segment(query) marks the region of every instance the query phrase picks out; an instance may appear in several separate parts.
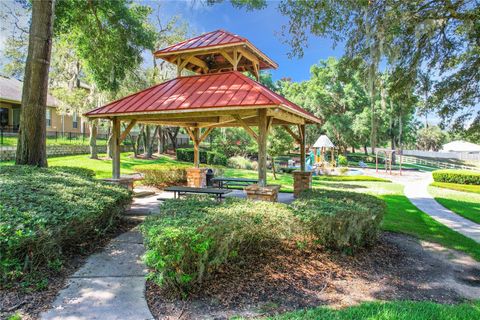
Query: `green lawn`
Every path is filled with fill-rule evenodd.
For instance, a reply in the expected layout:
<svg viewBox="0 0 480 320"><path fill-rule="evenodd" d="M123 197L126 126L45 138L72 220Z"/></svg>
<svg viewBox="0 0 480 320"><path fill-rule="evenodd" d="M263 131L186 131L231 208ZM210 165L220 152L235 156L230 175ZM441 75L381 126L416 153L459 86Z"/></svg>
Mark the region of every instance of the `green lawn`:
<svg viewBox="0 0 480 320"><path fill-rule="evenodd" d="M472 221L480 224L480 193L459 191L444 188L440 188L435 186L429 186L428 192L441 204L445 207L462 216Z"/></svg>
<svg viewBox="0 0 480 320"><path fill-rule="evenodd" d="M457 320L480 319L480 301L455 305L448 305L429 302L393 301L395 302L374 302L364 303L357 306L337 310L330 308L322 307L292 312L268 318L270 320L294 320L298 319L333 320L348 320L357 319L380 320Z"/></svg>

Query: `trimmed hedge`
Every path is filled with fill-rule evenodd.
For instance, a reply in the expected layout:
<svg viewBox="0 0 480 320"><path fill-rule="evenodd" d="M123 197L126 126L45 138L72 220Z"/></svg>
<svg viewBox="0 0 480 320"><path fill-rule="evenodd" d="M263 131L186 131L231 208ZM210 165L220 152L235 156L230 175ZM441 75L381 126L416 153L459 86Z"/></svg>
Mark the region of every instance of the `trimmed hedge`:
<svg viewBox="0 0 480 320"><path fill-rule="evenodd" d="M145 256L145 263L156 271L150 276L156 283L175 287L186 292L193 284L202 282L214 271L229 260L249 251L256 250L270 246L290 237L294 234L293 228L298 225L294 216L286 205L229 198L220 204L208 198L200 197L189 197L179 200L167 200L161 207L162 214L148 217L142 227L147 249Z"/></svg>
<svg viewBox="0 0 480 320"><path fill-rule="evenodd" d="M220 165L227 166L227 157L224 155L216 152L201 150L199 150L200 163L208 164L213 165ZM190 148L180 148L176 150L176 157L178 161L189 162L193 163L194 159L194 149Z"/></svg>
<svg viewBox="0 0 480 320"><path fill-rule="evenodd" d="M439 182L454 183L461 184L480 185L480 172L478 172L467 170L459 170L447 169L445 170L437 170L432 172L433 178L435 182Z"/></svg>
<svg viewBox="0 0 480 320"><path fill-rule="evenodd" d="M146 248L145 263L155 271L149 277L160 285L172 286L186 293L193 285L206 279L223 264L237 262L236 257L241 258L245 253L283 245L285 241L297 241L301 246L322 244L324 248L352 252L359 247L373 244L377 237L380 223L386 208L383 201L372 196L362 194L328 190L330 191L310 191L304 193L290 205L276 203L229 198L220 204L208 198L200 197L190 197L180 200L167 200L161 207L161 215L149 216L142 226Z"/></svg>
<svg viewBox="0 0 480 320"><path fill-rule="evenodd" d="M359 193L325 190L307 190L300 195L291 205L297 217L303 222L306 233L313 237L314 241L324 246L329 249L352 252L359 247L371 245L376 241L379 230L380 224L383 218L386 208L385 202L373 196Z"/></svg>
<svg viewBox="0 0 480 320"><path fill-rule="evenodd" d="M101 237L115 222L117 217L131 201L131 193L124 188L92 179L94 172L88 169L56 167L48 168L40 168L28 166L5 166L0 169L0 284L16 280L41 269L61 262L64 252L68 249L74 249L91 237Z"/></svg>

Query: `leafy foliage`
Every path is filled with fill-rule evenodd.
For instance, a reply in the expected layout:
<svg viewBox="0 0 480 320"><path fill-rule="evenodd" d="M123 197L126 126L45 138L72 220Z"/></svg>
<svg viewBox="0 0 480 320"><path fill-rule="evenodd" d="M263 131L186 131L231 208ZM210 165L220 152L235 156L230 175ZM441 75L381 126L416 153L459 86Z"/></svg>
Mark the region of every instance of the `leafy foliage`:
<svg viewBox="0 0 480 320"><path fill-rule="evenodd" d="M81 244L89 237L99 237L114 224L115 220L131 199L130 192L120 187L100 182L92 178L94 174L91 170L78 168L53 167L48 169L25 166L3 166L0 171L0 282L3 283L17 279L46 267L55 265L54 261L61 261L64 252Z"/></svg>
<svg viewBox="0 0 480 320"><path fill-rule="evenodd" d="M466 170L458 170L448 169L446 170L437 170L432 172L433 178L435 182L439 182L452 183L461 184L480 185L480 173L474 171Z"/></svg>
<svg viewBox="0 0 480 320"><path fill-rule="evenodd" d="M227 165L227 158L222 154L218 152L199 150L199 157L200 163L203 163L215 165ZM178 161L189 162L194 162L194 148L180 148L176 150L176 156Z"/></svg>
<svg viewBox="0 0 480 320"><path fill-rule="evenodd" d="M418 149L422 150L431 151L437 151L441 149L442 145L445 141L446 137L445 133L437 126L431 126L429 127L425 127L419 130L417 134L417 145Z"/></svg>
<svg viewBox="0 0 480 320"><path fill-rule="evenodd" d="M239 156L235 156L230 158L229 158L227 162L227 166L231 168L242 169L253 170L257 170L258 168L258 163L249 159L245 157Z"/></svg>
<svg viewBox="0 0 480 320"><path fill-rule="evenodd" d="M186 292L191 286L204 280L223 264L236 257L241 257L242 253L254 250L259 250L279 242L292 236L296 219L284 204L275 204L264 202L254 202L230 198L220 204L211 199L200 197L191 197L180 200L167 200L161 207L162 215L149 217L142 226L142 230L147 248L145 259L147 265L156 271L152 276L157 283L164 285L170 285Z"/></svg>
<svg viewBox="0 0 480 320"><path fill-rule="evenodd" d="M304 224L307 232L312 236L315 241L330 249L352 251L360 247L373 244L377 237L382 219L386 209L385 203L381 200L373 196L364 194L337 191L313 190L309 190L301 194L301 196L292 203L292 207L295 213Z"/></svg>

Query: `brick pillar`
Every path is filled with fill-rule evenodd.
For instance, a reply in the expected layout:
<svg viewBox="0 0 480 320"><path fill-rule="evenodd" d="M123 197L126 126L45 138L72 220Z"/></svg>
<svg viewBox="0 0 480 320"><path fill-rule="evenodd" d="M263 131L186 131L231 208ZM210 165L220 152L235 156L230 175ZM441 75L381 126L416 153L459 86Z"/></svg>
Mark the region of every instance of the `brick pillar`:
<svg viewBox="0 0 480 320"><path fill-rule="evenodd" d="M187 170L186 168L187 174L187 186L189 187L204 188L206 187L206 174L207 168L188 168Z"/></svg>
<svg viewBox="0 0 480 320"><path fill-rule="evenodd" d="M312 172L302 171L295 171L293 172L294 182L294 197L297 198L300 194L302 191L311 189L312 183Z"/></svg>
<svg viewBox="0 0 480 320"><path fill-rule="evenodd" d="M244 189L246 193L248 199L253 200L259 200L264 201L277 202L278 198L278 193L281 186L279 185L268 185L263 187L258 185L259 184L255 184L245 187Z"/></svg>

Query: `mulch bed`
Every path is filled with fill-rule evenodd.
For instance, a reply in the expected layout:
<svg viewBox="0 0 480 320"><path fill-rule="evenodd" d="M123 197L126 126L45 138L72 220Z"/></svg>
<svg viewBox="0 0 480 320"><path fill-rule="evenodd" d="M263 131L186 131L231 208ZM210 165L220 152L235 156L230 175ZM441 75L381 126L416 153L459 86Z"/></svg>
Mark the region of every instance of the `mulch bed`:
<svg viewBox="0 0 480 320"><path fill-rule="evenodd" d="M154 316L159 319L171 318L194 319L210 318L225 319L237 315L248 317L278 313L296 309L325 305L340 307L353 305L363 301L400 299L433 301L443 303L456 303L465 299L451 288L431 286L432 283L442 282L451 272L449 263L429 255L415 240L403 235L384 233L375 247L361 251L353 256L319 250L300 250L293 244L286 244L281 248L272 249L266 252L249 255L242 260L227 265L217 272L207 281L193 289L187 299L179 299L175 292L160 288L152 282L147 282L147 301Z"/></svg>
<svg viewBox="0 0 480 320"><path fill-rule="evenodd" d="M67 278L83 265L84 261L92 254L101 250L112 239L138 225L140 221L122 217L116 226L99 239L85 239L85 242L76 248L74 252L67 252L62 268L59 272L54 272L50 270L42 270L41 272L48 281L47 287L43 290L38 291L31 287L23 287L20 282L11 288L0 288L0 319L3 319L12 314L18 313L22 315L22 320L37 319L40 312L48 309L59 291L65 286Z"/></svg>

